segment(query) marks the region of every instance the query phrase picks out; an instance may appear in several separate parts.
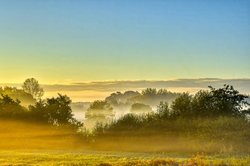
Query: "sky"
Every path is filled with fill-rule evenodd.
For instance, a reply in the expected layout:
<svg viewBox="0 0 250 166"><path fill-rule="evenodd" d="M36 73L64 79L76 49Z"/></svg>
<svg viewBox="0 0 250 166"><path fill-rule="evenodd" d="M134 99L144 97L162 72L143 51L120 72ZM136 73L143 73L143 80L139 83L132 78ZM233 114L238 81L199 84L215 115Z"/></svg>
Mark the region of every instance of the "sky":
<svg viewBox="0 0 250 166"><path fill-rule="evenodd" d="M250 71L250 1L246 0L157 0L128 0L124 1L110 0L90 0L86 1L70 0L0 0L0 82L16 83L21 82L26 78L33 77L37 78L40 82L48 84L61 83L69 83L82 81L123 80L163 80L185 78L250 78Z"/></svg>
<svg viewBox="0 0 250 166"><path fill-rule="evenodd" d="M51 85L55 84L70 85L76 83L89 82L124 81L134 81L145 80L154 81L184 79L217 78L222 79L250 79L250 0L128 0L124 1L112 0L27 0L0 0L0 83L22 83L26 78L35 77L40 83Z"/></svg>

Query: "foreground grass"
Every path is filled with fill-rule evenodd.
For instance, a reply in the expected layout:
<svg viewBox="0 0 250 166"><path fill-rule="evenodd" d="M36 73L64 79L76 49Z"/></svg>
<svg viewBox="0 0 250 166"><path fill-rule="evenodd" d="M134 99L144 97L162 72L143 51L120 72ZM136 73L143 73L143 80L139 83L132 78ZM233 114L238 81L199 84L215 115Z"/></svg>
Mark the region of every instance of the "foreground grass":
<svg viewBox="0 0 250 166"><path fill-rule="evenodd" d="M200 165L204 166L214 165L222 166L231 165L250 166L249 146L249 140L245 139L250 135L244 130L238 131L238 128L231 134L227 137L223 135L223 140L214 142L205 140L201 143L193 139L197 137L202 138L198 135L175 135L175 133L167 133L157 136L156 133L150 133L147 131L146 135L141 135L144 133L135 131L135 135L129 135L126 133L115 135L108 135L104 134L99 136L97 140L88 140L91 142L85 142L86 140L81 136L68 128L56 128L47 125L31 123L26 123L18 121L0 121L0 166L5 165L42 165L49 166L54 165L97 166L164 166L171 165L175 166L179 165L186 166ZM234 140L231 136L237 134L240 136L238 141ZM230 135L231 142L227 142ZM206 138L208 134L203 137ZM196 154L201 151L202 153ZM243 144L246 146L243 148Z"/></svg>
<svg viewBox="0 0 250 166"><path fill-rule="evenodd" d="M199 152L208 154L221 153L243 153L250 154L250 125L249 121L242 118L234 117L195 118L193 119L184 118L170 119L160 119L154 116L144 116L140 117L132 115L134 116L126 116L108 125L101 125L96 127L94 140L92 144L93 147L99 150L110 150L110 149L118 151L159 152L177 152L195 154Z"/></svg>
<svg viewBox="0 0 250 166"><path fill-rule="evenodd" d="M236 156L232 157L228 156L211 156L197 155L193 156L172 154L146 153L107 152L81 151L43 151L0 151L0 165L56 165L63 165L100 166L150 166L181 165L185 166L202 165L204 166L209 165L220 166L233 165L246 166L250 165L250 156Z"/></svg>

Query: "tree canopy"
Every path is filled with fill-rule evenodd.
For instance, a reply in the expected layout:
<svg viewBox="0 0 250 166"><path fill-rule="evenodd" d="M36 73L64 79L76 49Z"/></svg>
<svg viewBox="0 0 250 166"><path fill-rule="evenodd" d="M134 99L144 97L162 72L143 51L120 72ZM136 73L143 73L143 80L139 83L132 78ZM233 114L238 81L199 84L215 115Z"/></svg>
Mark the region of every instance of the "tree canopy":
<svg viewBox="0 0 250 166"><path fill-rule="evenodd" d="M226 116L228 115L233 116L239 116L243 115L243 112L247 112L248 111L244 111L243 107L245 106L249 106L249 103L245 100L249 97L248 96L241 94L231 86L229 85L225 85L221 88L216 89L210 86L209 87L209 91L206 91L202 90L198 92L193 96L187 93L184 93L174 100L171 106L172 110L172 114L174 114L180 116L190 116L194 117L199 116L217 116L221 115Z"/></svg>
<svg viewBox="0 0 250 166"><path fill-rule="evenodd" d="M33 112L34 116L38 118L38 120L45 121L51 124L56 125L58 126L71 124L72 125L80 125L82 124L78 123L74 117L70 106L71 102L70 98L68 96L59 94L57 95L59 96L55 97L49 98L44 101L38 101L35 106L30 106L30 110Z"/></svg>
<svg viewBox="0 0 250 166"><path fill-rule="evenodd" d="M44 92L43 88L41 88L38 82L35 78L28 78L30 79L26 79L23 84L22 87L24 91L30 94L36 99L41 99L42 95L43 97Z"/></svg>
<svg viewBox="0 0 250 166"><path fill-rule="evenodd" d="M27 105L31 105L35 104L36 100L34 99L32 95L26 92L22 89L18 89L14 87L10 87L6 86L7 87L0 87L0 94L6 95L13 99L14 100L19 100L21 105L27 107L29 106Z"/></svg>
<svg viewBox="0 0 250 166"><path fill-rule="evenodd" d="M152 108L148 105L141 103L136 103L132 104L131 108L131 112L134 113L147 113L152 111Z"/></svg>
<svg viewBox="0 0 250 166"><path fill-rule="evenodd" d="M97 117L110 117L114 116L113 108L112 107L107 101L103 100L97 100L93 102L88 109L85 115L86 118Z"/></svg>

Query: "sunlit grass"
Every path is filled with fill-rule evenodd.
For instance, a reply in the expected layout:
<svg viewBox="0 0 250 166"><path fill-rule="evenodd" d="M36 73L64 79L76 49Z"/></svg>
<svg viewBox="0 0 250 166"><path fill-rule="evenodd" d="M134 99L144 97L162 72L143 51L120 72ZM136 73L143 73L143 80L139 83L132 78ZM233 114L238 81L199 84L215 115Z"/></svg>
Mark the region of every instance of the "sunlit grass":
<svg viewBox="0 0 250 166"><path fill-rule="evenodd" d="M204 148L208 148L209 150L214 152L213 148L219 144L208 144L208 142L195 142L197 141L187 137L181 139L172 134L172 137L162 137L162 135L145 135L145 137L108 137L104 138L100 141L86 143L83 137L81 137L69 128L56 128L50 125L41 124L16 121L1 120L0 125L0 165L43 165L48 166L55 165L59 165L100 166L173 166L181 165L186 166L200 165L205 166L226 166L237 165L246 166L250 165L250 156L246 153L234 153L230 148L225 146L225 152L217 153L197 153L197 148L204 152Z"/></svg>
<svg viewBox="0 0 250 166"><path fill-rule="evenodd" d="M194 153L201 152L209 154L218 153L249 153L250 139L250 129L249 122L238 118L228 117L220 117L216 118L185 119L167 120L161 120L141 119L133 118L127 119L121 123L113 122L115 123L104 127L100 126L96 131L97 135L92 145L98 149L105 150L109 150L111 149L119 151L121 150L125 151L162 152L183 152Z"/></svg>
<svg viewBox="0 0 250 166"><path fill-rule="evenodd" d="M0 165L79 165L83 165L114 166L160 166L175 165L192 166L196 165L203 166L207 166L211 165L215 166L230 165L235 165L248 166L250 163L250 156L240 156L236 157L224 156L212 156L198 155L181 157L176 154L143 153L106 152L84 151L45 151L39 150L41 151L28 151L24 152L16 151L0 151Z"/></svg>

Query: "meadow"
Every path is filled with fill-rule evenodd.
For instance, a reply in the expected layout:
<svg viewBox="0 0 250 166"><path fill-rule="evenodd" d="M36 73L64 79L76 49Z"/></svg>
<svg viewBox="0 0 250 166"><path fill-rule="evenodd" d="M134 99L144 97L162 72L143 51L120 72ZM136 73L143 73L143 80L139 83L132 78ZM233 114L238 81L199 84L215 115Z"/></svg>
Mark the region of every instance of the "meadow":
<svg viewBox="0 0 250 166"><path fill-rule="evenodd" d="M250 156L239 155L227 156L220 155L208 156L200 154L192 155L182 154L154 153L146 153L124 152L117 152L95 151L71 151L59 150L55 151L34 150L32 151L0 151L0 165L40 165L50 166L53 165L58 166L60 165L69 166L73 165L78 166L176 166L180 165L185 166L211 166L209 165L218 166L234 165L243 166L248 166L250 162Z"/></svg>
<svg viewBox="0 0 250 166"><path fill-rule="evenodd" d="M224 151L215 152L213 148L205 145L205 143L201 144L191 140L176 138L175 141L168 138L147 136L147 139L142 137L118 137L112 138L104 137L100 140L96 140L92 142L88 142L83 136L66 129L55 128L49 125L18 121L1 120L0 131L0 165L14 165L18 166L27 165L43 165L47 166L56 165L62 165L69 166L73 165L80 166L146 166L175 166L179 165L188 166L200 165L207 166L211 165L218 166L234 165L247 166L250 164L250 157L248 152L235 152L230 148L224 147ZM205 150L207 147L210 152L197 152L199 148ZM244 150L248 149L246 146Z"/></svg>
<svg viewBox="0 0 250 166"><path fill-rule="evenodd" d="M182 166L216 165L220 166L241 165L246 166L250 164L250 131L249 110L243 110L242 105L250 105L243 100L248 97L241 94L230 86L225 85L223 88L218 89L210 88L210 91L201 91L193 96L187 93L180 94L170 105L166 102L160 102L156 112L141 113L141 114L130 113L106 123L97 123L92 130L88 130L83 123L74 119L70 105L71 101L69 97L59 94L58 97L49 98L43 101L39 99L34 106L32 105L27 108L22 106L18 100L14 100L5 94L0 99L0 165L80 165L113 166L149 166L184 165ZM89 106L87 119L97 117L105 118L113 115L112 105L106 101L95 101ZM156 90L152 89L147 89L143 96L150 96L154 98ZM136 104L144 109L150 107L143 104Z"/></svg>
<svg viewBox="0 0 250 166"><path fill-rule="evenodd" d="M0 0L0 166L197 166L250 166L250 14L250 0L81 0Z"/></svg>

